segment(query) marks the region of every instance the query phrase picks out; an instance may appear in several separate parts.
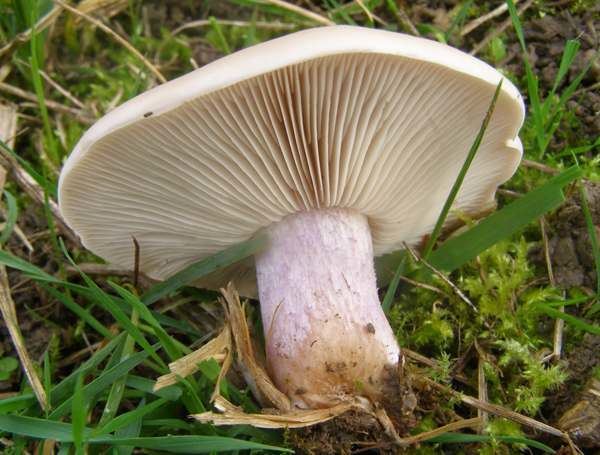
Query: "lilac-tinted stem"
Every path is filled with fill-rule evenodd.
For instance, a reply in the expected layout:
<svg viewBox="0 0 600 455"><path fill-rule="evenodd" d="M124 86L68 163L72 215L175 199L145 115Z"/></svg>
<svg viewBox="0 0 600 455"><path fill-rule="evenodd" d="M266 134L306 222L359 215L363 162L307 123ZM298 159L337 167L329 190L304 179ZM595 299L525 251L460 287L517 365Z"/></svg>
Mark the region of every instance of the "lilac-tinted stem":
<svg viewBox="0 0 600 455"><path fill-rule="evenodd" d="M398 363L399 347L389 324L382 310L377 293L371 234L367 217L354 211L342 209L327 209L301 212L289 216L268 228L270 243L268 249L256 257L257 276L269 371L278 387L291 398L297 406L313 408L330 406L344 397L360 395L377 398L386 368Z"/></svg>

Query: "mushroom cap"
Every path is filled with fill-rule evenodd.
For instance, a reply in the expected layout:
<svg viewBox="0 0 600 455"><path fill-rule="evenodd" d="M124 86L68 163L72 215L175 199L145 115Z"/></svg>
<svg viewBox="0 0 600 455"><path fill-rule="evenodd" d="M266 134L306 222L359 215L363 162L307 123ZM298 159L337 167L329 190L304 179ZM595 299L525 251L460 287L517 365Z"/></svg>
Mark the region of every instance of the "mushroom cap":
<svg viewBox="0 0 600 455"><path fill-rule="evenodd" d="M241 50L135 97L104 116L85 133L66 162L59 180L59 205L64 218L90 250L116 265L132 268L134 260L132 236L140 243L140 270L157 279L165 279L190 264L253 236L257 231L297 211L334 207L353 209L368 216L376 256L401 248L402 242L415 243L431 231L477 133L502 74L476 58L439 42L386 31L348 26L332 26L301 31ZM493 207L496 188L514 173L523 152L518 133L524 118L524 104L514 84L504 80L494 114L452 209L473 214ZM243 295L256 295L253 261L249 259L207 277L197 284L214 289L232 278Z"/></svg>

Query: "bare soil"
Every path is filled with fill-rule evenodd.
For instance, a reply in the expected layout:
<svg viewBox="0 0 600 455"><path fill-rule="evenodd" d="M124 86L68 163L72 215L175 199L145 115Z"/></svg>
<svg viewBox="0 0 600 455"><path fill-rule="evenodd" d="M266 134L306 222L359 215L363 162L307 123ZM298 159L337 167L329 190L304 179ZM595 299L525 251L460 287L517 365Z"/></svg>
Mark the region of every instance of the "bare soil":
<svg viewBox="0 0 600 455"><path fill-rule="evenodd" d="M567 288L578 286L584 286L591 289L595 289L597 280L594 261L589 233L581 206L580 193L576 192L569 198L549 220L551 232L548 246L556 282L560 287ZM588 203L593 222L596 228L597 236L600 235L600 183L588 182L585 185Z"/></svg>
<svg viewBox="0 0 600 455"><path fill-rule="evenodd" d="M600 4L596 3L592 8L581 9L575 14L567 9L559 10L554 14L546 14L541 17L533 17L524 24L524 33L528 48L529 57L535 73L539 75L540 86L548 91L552 88L559 69L560 59L568 39L579 39L581 45L579 53L559 89L567 87L594 57L599 48L600 40ZM568 102L569 109L574 113L581 124L577 132L582 140L586 138L596 138L600 129L600 90L591 88L600 81L600 59L596 59L584 79L577 95ZM514 74L523 76L524 68L518 58L506 63L506 68ZM550 147L555 150L563 150L568 140L574 138L561 138L559 133ZM520 55L520 48L516 39L509 47L509 55Z"/></svg>
<svg viewBox="0 0 600 455"><path fill-rule="evenodd" d="M287 435L290 442L300 453L313 455L337 453L341 454L368 453L388 454L409 453L415 448L411 447L405 450L397 446L376 417L370 414L357 412L349 412L327 422L310 427L289 431ZM384 399L375 405L383 408L400 437L407 437L415 428L425 414L442 407L438 404L442 398L437 392L418 381L418 373L412 367L390 372L383 395ZM436 417L440 425L446 424L453 417L441 412Z"/></svg>

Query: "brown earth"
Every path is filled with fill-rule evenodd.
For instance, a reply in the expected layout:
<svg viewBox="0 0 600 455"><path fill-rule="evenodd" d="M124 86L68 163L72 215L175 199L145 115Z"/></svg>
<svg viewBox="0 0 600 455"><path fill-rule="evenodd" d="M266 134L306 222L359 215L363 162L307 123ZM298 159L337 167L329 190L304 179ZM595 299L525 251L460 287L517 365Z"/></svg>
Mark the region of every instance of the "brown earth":
<svg viewBox="0 0 600 455"><path fill-rule="evenodd" d="M591 289L595 289L597 279L595 265L589 233L581 206L580 193L576 192L562 205L554 215L549 218L551 233L548 246L556 282L560 287L567 288L578 286L584 286ZM588 203L593 222L596 228L596 236L600 239L600 183L588 182L585 185Z"/></svg>

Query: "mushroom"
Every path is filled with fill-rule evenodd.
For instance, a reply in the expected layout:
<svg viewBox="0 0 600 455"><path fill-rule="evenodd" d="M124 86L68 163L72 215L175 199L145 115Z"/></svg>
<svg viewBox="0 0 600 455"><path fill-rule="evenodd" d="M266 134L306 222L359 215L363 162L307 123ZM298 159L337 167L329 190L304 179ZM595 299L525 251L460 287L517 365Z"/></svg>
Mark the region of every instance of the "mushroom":
<svg viewBox="0 0 600 455"><path fill-rule="evenodd" d="M352 394L380 399L388 367L398 364L399 346L379 303L373 257L402 248L403 242L415 244L431 231L471 145L502 75L484 62L448 46L425 39L385 31L347 26L332 26L298 32L236 52L138 96L101 118L81 139L64 166L59 183L59 205L65 219L91 251L119 266L133 267L132 236L141 244L140 269L152 278L163 279L201 259L265 231L270 243L255 259L255 264L247 261L213 274L198 285L217 289L233 278L242 295L260 298L268 367L276 385L300 407L326 407ZM524 117L524 105L516 88L505 79L490 124L452 209L471 214L493 207L496 188L514 173L523 151L517 134Z"/></svg>

